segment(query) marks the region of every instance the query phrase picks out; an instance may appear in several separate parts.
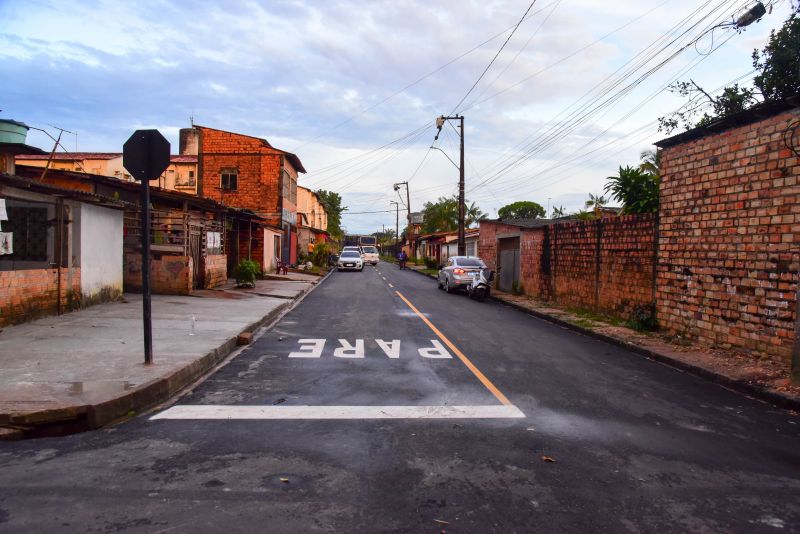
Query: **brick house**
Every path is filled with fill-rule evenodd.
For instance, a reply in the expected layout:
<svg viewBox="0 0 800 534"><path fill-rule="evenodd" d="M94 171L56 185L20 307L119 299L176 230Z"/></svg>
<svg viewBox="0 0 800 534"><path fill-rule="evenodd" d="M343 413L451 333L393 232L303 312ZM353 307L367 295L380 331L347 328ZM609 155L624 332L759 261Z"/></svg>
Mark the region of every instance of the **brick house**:
<svg viewBox="0 0 800 534"><path fill-rule="evenodd" d="M56 314L119 297L122 292L122 267L123 211L127 205L119 200L84 191L67 189L19 175L13 156L21 153L36 154L43 151L24 144L27 126L13 121L3 121L3 131L0 137L0 326L22 322L50 314Z"/></svg>
<svg viewBox="0 0 800 534"><path fill-rule="evenodd" d="M276 148L264 139L197 125L180 131L180 150L182 155L198 155L197 195L212 199L224 205L250 210L264 220L267 226L281 230L279 236L267 228L248 237L246 242L239 242L239 247L251 251L252 257L266 272L272 267L267 258L275 247L279 248L281 261L294 264L297 260L297 174L306 172L300 160L296 155Z"/></svg>
<svg viewBox="0 0 800 534"><path fill-rule="evenodd" d="M323 243L328 240L327 225L327 213L322 203L316 193L309 189L298 185L297 190L297 211L298 245L299 252L306 254L312 252L314 247L318 243Z"/></svg>
<svg viewBox="0 0 800 534"><path fill-rule="evenodd" d="M662 150L662 170L659 235L657 312L661 326L670 332L719 347L751 351L756 354L788 358L795 340L796 299L800 256L800 119L800 98L761 105L656 143Z"/></svg>

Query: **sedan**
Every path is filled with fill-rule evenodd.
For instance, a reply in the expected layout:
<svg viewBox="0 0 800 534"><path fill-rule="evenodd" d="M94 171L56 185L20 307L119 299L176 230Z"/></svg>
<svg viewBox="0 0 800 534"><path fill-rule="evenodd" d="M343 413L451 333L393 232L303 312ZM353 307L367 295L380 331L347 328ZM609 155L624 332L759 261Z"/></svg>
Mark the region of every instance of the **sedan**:
<svg viewBox="0 0 800 534"><path fill-rule="evenodd" d="M448 259L438 272L437 283L439 289L443 289L448 292L461 288L465 290L473 280L473 274L487 267L479 257L465 256L453 256Z"/></svg>
<svg viewBox="0 0 800 534"><path fill-rule="evenodd" d="M350 270L355 270L362 271L364 267L364 263L360 253L358 251L344 250L340 255L337 264L337 271Z"/></svg>

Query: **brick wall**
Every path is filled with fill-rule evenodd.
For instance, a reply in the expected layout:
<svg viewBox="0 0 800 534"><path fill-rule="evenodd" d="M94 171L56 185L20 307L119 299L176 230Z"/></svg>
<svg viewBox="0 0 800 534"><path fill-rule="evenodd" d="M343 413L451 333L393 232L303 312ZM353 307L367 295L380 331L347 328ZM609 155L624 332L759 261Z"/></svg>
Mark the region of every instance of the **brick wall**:
<svg viewBox="0 0 800 534"><path fill-rule="evenodd" d="M165 255L158 258L151 259L151 292L158 294L172 294L187 295L191 293L193 282L193 259L188 256L177 256ZM124 254L124 261L123 282L125 291L141 292L141 254Z"/></svg>
<svg viewBox="0 0 800 534"><path fill-rule="evenodd" d="M224 284L227 280L227 255L207 255L205 259L205 273L204 282L206 288L213 288Z"/></svg>
<svg viewBox="0 0 800 534"><path fill-rule="evenodd" d="M477 252L491 269L497 270L497 250L498 236L519 234L520 238L520 281L526 294L561 305L604 312L628 320L636 306L652 306L654 297L655 231L657 218L652 214L607 218L593 221L555 224L540 228L528 229L500 223L482 222Z"/></svg>
<svg viewBox="0 0 800 534"><path fill-rule="evenodd" d="M795 298L798 277L800 234L800 191L798 158L784 146L783 134L789 123L800 118L800 109L793 109L753 123L663 149L660 217L657 310L661 325L669 331L723 348L744 349L763 356L790 357L794 336Z"/></svg>
<svg viewBox="0 0 800 534"><path fill-rule="evenodd" d="M58 286L58 269L36 269L34 270L4 271L0 272L0 326L20 323L56 313L59 295ZM68 268L61 268L61 287L60 298L63 310L77 309L80 305L80 268L72 268L71 278ZM70 286L70 277L72 282Z"/></svg>

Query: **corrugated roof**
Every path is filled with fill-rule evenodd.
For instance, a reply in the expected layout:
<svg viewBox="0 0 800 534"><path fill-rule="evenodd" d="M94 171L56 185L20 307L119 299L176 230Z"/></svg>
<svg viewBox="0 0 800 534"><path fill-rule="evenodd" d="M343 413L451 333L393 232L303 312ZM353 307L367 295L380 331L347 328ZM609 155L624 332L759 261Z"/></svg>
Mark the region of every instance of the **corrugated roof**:
<svg viewBox="0 0 800 534"><path fill-rule="evenodd" d="M122 156L122 153L90 152L57 152L53 155L53 159L63 161L67 160L70 161L90 159L110 160ZM49 159L50 155L49 153L38 155L22 155L18 156L18 159L23 160L45 160Z"/></svg>
<svg viewBox="0 0 800 534"><path fill-rule="evenodd" d="M51 195L73 199L89 203L96 204L119 209L123 209L133 205L126 202L96 194L78 190L62 188L54 185L41 182L37 180L17 175L11 175L4 173L0 173L0 183L21 189L25 189Z"/></svg>

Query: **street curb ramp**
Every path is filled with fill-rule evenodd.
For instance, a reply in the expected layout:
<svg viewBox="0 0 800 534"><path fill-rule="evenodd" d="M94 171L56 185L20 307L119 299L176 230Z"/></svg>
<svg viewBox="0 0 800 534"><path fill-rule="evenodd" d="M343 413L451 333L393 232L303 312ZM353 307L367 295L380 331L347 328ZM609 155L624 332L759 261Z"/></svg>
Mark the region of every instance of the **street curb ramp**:
<svg viewBox="0 0 800 534"><path fill-rule="evenodd" d="M570 322L502 299L495 296L489 296L495 301L538 318L579 333L631 351L646 357L735 391L784 409L800 411L800 400L768 390L761 386L728 377L714 372L702 367L688 363L623 340L582 327ZM406 269L435 280L435 276L413 269Z"/></svg>

